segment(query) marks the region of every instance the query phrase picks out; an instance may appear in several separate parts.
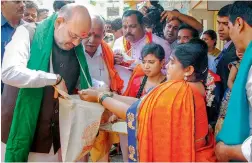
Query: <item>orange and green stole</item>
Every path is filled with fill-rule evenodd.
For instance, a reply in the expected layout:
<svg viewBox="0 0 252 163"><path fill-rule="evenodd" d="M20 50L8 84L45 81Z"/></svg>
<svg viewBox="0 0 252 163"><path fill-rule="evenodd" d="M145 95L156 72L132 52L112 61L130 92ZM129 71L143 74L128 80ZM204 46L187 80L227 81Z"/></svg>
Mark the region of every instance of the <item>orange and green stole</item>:
<svg viewBox="0 0 252 163"><path fill-rule="evenodd" d="M214 154L214 139L212 134L208 137L208 125L205 100L203 96L194 88L184 81L170 81L162 84L153 89L150 93L135 103L128 109L127 114L128 142L129 154L129 162L187 162L192 162L196 161L207 162L216 161Z"/></svg>

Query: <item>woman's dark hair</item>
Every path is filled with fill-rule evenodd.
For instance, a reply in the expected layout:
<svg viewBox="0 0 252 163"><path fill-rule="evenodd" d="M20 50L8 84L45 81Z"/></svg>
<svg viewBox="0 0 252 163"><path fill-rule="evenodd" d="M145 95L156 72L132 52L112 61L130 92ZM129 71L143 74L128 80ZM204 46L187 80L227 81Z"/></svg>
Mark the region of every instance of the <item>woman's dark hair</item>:
<svg viewBox="0 0 252 163"><path fill-rule="evenodd" d="M162 46L154 43L149 43L151 44L146 44L143 48L141 52L141 58L143 61L144 57L145 57L149 54L152 54L161 61L165 58L165 52Z"/></svg>
<svg viewBox="0 0 252 163"><path fill-rule="evenodd" d="M183 66L185 68L189 66L193 66L195 71L195 75L196 81L203 81L205 82L207 77L208 71L208 57L207 55L208 51L208 47L206 43L202 40L200 39L194 38L189 41L189 42L185 44L181 44L176 47L175 51L175 55L180 62Z"/></svg>
<svg viewBox="0 0 252 163"><path fill-rule="evenodd" d="M208 30L204 32L203 35L205 34L209 36L212 40L215 40L214 46L216 46L217 42L217 35L215 31L213 30Z"/></svg>

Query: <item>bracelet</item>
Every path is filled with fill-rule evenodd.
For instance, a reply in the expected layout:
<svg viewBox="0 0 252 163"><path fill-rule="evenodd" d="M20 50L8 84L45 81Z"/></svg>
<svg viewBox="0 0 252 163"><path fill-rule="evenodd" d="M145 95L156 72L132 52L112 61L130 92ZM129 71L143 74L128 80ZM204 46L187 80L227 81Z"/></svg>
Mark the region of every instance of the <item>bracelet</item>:
<svg viewBox="0 0 252 163"><path fill-rule="evenodd" d="M63 79L63 77L59 75L60 79L59 80L55 85L55 86L60 84Z"/></svg>
<svg viewBox="0 0 252 163"><path fill-rule="evenodd" d="M104 93L100 93L98 94L97 103L101 103L100 102L101 97L105 94Z"/></svg>
<svg viewBox="0 0 252 163"><path fill-rule="evenodd" d="M114 94L111 92L102 92L104 93L100 93L98 96L98 101L97 99L98 103L100 103L102 106L102 102L103 102L105 98L110 97L112 98Z"/></svg>
<svg viewBox="0 0 252 163"><path fill-rule="evenodd" d="M111 97L107 94L103 94L101 98L100 97L99 102L102 106L102 102L108 97Z"/></svg>

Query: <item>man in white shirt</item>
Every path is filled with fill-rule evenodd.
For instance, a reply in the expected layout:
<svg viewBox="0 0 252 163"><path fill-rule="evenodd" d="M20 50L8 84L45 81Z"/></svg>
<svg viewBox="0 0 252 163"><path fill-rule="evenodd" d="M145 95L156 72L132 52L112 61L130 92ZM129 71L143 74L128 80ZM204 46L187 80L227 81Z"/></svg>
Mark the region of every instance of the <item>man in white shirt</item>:
<svg viewBox="0 0 252 163"><path fill-rule="evenodd" d="M37 21L38 7L36 3L32 1L27 1L25 6L25 10L23 20L29 23L34 22L36 22Z"/></svg>
<svg viewBox="0 0 252 163"><path fill-rule="evenodd" d="M121 37L123 36L122 27L122 19L120 18L116 18L118 19L114 19L111 24L113 36L113 40L110 44L110 47L113 48L115 41L116 40Z"/></svg>
<svg viewBox="0 0 252 163"><path fill-rule="evenodd" d="M143 18L143 14L139 11L135 10L129 10L124 12L122 19L122 24L123 36L117 39L114 44L113 49L115 56L115 63L117 64L116 68L118 69L118 72L123 79L124 81L124 89L127 87L128 81L131 75L131 71L128 71L117 65L123 65L121 66L130 67L132 70L140 61L141 51L146 44L153 42L162 46L165 52L165 57L167 62L171 53L171 49L169 43L165 40L153 34L145 32L142 19Z"/></svg>
<svg viewBox="0 0 252 163"><path fill-rule="evenodd" d="M41 23L37 26L32 26L32 24L26 24L17 28L10 42L6 47L2 67L2 80L6 85L3 92L1 100L1 121L2 125L1 136L1 141L6 143L8 139L6 154L10 150L7 160L13 162L36 161L43 162L52 161L59 162L57 151L60 155L59 114L59 103L58 99L54 94L54 90L53 86L70 94L74 92L79 76L83 77L79 80L83 83L84 76L90 79L86 63L84 58L77 58L84 55L82 46L80 46L81 40L85 38L90 29L91 23L89 14L87 9L83 6L74 4L64 6L58 15L53 15ZM14 157L12 154L18 151L19 155ZM5 146L2 142L2 151L5 151ZM15 147L7 147L15 143ZM21 103L26 99L30 102ZM25 131L26 135L19 136ZM86 79L84 84L89 83ZM33 68L30 66L33 62Z"/></svg>
<svg viewBox="0 0 252 163"><path fill-rule="evenodd" d="M105 82L106 86L110 88L110 90L120 93L123 87L123 81L118 74L114 67L114 56L112 51L107 43L103 39L105 31L104 24L104 20L99 16L91 16L92 25L88 35L87 39L83 40L83 44L85 47L85 55L87 62L89 66L89 70L93 81L100 83ZM95 143L94 141L94 146L90 153L91 153L91 158L93 162L100 161L104 162L108 162L108 156L111 145L119 142L119 138L115 134L117 133L110 133L103 131L99 131L99 135L97 137ZM105 123L109 120L107 119L101 120L106 122ZM103 145L100 144L101 141L104 141Z"/></svg>
<svg viewBox="0 0 252 163"><path fill-rule="evenodd" d="M2 67L3 55L4 57L5 46L8 44L12 37L16 29L19 25L24 24L24 20L23 22L22 19L24 12L25 8L24 3L23 1L1 1L1 65ZM1 82L1 93L2 93L4 85L2 81Z"/></svg>
<svg viewBox="0 0 252 163"><path fill-rule="evenodd" d="M147 35L145 32L142 20L143 16L142 13L136 10L129 10L124 12L122 20L123 30L123 36L117 39L115 42L113 49L115 53L115 56L116 64L120 64L123 60L123 56L119 53L127 53L131 58L135 60L139 60L141 53L142 48L148 43L153 42L157 44L159 44L163 47L165 51L167 61L171 52L171 51L169 43L163 39L153 34ZM130 46L131 47L126 47L126 46Z"/></svg>
<svg viewBox="0 0 252 163"><path fill-rule="evenodd" d="M123 86L122 84L123 82L119 76L117 72L114 67L114 56L112 51L108 45L105 41L103 41L105 27L104 29L104 20L99 16L92 16L91 21L92 19L92 26L87 38L83 40L83 44L85 48L85 55L87 62L89 66L89 71L91 75L92 79L93 79L98 82L103 82L113 91L120 93Z"/></svg>

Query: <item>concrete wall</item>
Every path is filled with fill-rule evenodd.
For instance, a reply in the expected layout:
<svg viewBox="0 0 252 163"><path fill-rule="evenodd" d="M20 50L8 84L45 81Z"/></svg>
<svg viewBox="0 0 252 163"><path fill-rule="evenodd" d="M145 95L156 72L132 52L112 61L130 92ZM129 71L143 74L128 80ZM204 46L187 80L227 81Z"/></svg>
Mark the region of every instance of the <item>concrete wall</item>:
<svg viewBox="0 0 252 163"><path fill-rule="evenodd" d="M220 0L216 1L208 0L207 2L208 10L219 10L223 7L228 4L232 4L235 0L231 0L219 1Z"/></svg>
<svg viewBox="0 0 252 163"><path fill-rule="evenodd" d="M216 29L214 27L214 11L208 11L205 9L194 9L190 11L190 15L197 19L198 21L203 23L202 19L203 20L207 20L204 23L204 31L208 29L214 29L212 30Z"/></svg>
<svg viewBox="0 0 252 163"><path fill-rule="evenodd" d="M169 10L178 9L180 12L184 14L188 14L190 7L190 1L180 0L159 0L160 5L162 5L164 9L165 10Z"/></svg>
<svg viewBox="0 0 252 163"><path fill-rule="evenodd" d="M219 11L209 11L206 9L194 9L190 11L190 15L197 19L198 21L203 23L204 29L203 27L203 31L210 29L215 30L217 34L217 43L216 47L220 49L223 49L223 45L224 45L223 41L220 41L219 38L217 31L218 26L216 21L215 18L216 16L217 18L217 12ZM207 20L205 21L200 21L202 20Z"/></svg>

